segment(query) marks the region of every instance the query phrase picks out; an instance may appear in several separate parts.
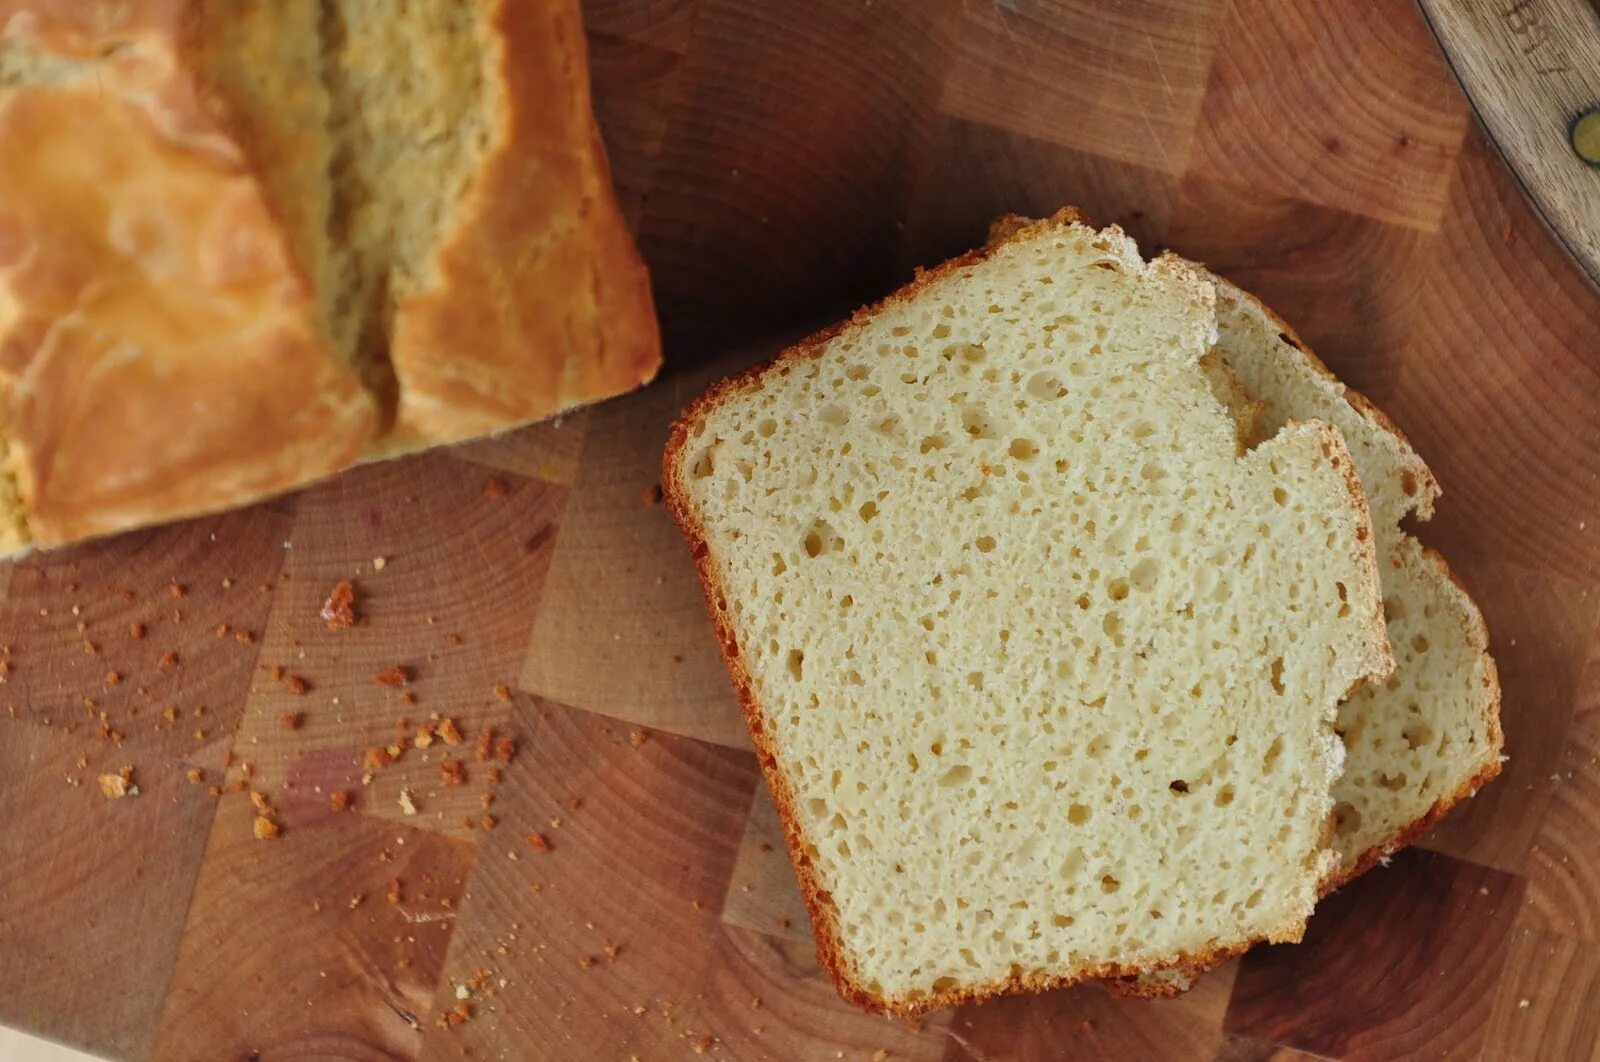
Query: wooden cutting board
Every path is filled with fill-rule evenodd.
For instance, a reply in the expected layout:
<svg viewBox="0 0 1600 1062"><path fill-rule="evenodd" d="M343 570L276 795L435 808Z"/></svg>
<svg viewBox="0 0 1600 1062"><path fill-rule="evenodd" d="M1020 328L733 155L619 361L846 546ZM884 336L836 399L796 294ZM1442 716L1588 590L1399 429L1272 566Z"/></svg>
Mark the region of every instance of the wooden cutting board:
<svg viewBox="0 0 1600 1062"><path fill-rule="evenodd" d="M1200 0L1107 4L1078 0L592 0L587 9L598 106L623 198L653 272L668 342L668 372L646 392L505 439L372 467L269 505L0 566L0 645L10 646L0 698L0 1021L127 1058L819 1059L1593 1057L1600 1045L1600 674L1593 666L1600 578L1600 298L1543 227L1477 126L1418 10L1400 0ZM961 1009L909 1025L849 1010L819 974L772 812L719 665L683 548L651 494L667 421L711 378L773 352L786 336L889 290L911 270L977 243L997 211L1047 211L1066 202L1204 261L1266 297L1348 381L1369 393L1404 427L1445 485L1438 517L1419 533L1446 554L1484 605L1505 686L1506 774L1424 843L1324 902L1303 945L1257 949L1176 1002L1119 1002L1092 986ZM365 773L362 760L438 714L462 731ZM362 625L331 632L317 615L330 587L353 580ZM257 841L244 782L266 798L281 835ZM127 765L140 794L108 801L95 779ZM475 758L484 730L517 743L509 764ZM407 686L374 681L399 666ZM471 1018L439 1027L459 1003Z"/></svg>

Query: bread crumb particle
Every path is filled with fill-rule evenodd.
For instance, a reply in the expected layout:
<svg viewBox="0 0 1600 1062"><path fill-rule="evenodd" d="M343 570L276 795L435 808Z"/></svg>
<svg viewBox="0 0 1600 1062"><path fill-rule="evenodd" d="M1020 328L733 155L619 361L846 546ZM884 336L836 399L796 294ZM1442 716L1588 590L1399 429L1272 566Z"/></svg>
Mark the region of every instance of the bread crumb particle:
<svg viewBox="0 0 1600 1062"><path fill-rule="evenodd" d="M404 815L412 816L418 813L410 788L403 788L398 795L398 803Z"/></svg>
<svg viewBox="0 0 1600 1062"><path fill-rule="evenodd" d="M277 822L263 814L256 817L253 824L253 833L255 838L259 840L275 839L280 835L281 829Z"/></svg>
<svg viewBox="0 0 1600 1062"><path fill-rule="evenodd" d="M108 799L119 799L140 794L138 787L133 781L133 766L126 766L119 769L114 773L102 774L98 777L98 783L104 797Z"/></svg>
<svg viewBox="0 0 1600 1062"><path fill-rule="evenodd" d="M648 735L643 729L635 729L630 732L629 737L630 742L633 746L638 747L644 745L648 739Z"/></svg>
<svg viewBox="0 0 1600 1062"><path fill-rule="evenodd" d="M409 669L401 665L393 665L374 675L372 681L377 685L394 688L402 687L408 684L410 680L410 674Z"/></svg>
<svg viewBox="0 0 1600 1062"><path fill-rule="evenodd" d="M341 811L349 809L352 804L353 798L350 790L334 790L330 795L330 808L335 811Z"/></svg>
<svg viewBox="0 0 1600 1062"><path fill-rule="evenodd" d="M483 494L485 498L496 500L504 498L507 493L507 486L505 480L499 477L490 477L483 483Z"/></svg>
<svg viewBox="0 0 1600 1062"><path fill-rule="evenodd" d="M304 718L304 713L300 712L290 712L281 714L278 720L280 728L287 731L296 731L302 726Z"/></svg>
<svg viewBox="0 0 1600 1062"><path fill-rule="evenodd" d="M336 630L347 629L355 625L358 620L356 609L357 598L354 584L349 580L341 580L333 586L320 612L321 617L329 629Z"/></svg>
<svg viewBox="0 0 1600 1062"><path fill-rule="evenodd" d="M551 851L553 847L549 841L543 834L535 832L528 834L526 839L528 843L536 852L547 853Z"/></svg>

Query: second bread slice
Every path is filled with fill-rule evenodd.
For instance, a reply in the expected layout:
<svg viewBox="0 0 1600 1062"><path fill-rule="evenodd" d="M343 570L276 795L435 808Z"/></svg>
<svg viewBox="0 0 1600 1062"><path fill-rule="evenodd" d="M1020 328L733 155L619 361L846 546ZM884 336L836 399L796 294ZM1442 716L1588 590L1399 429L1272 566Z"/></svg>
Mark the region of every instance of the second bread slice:
<svg viewBox="0 0 1600 1062"><path fill-rule="evenodd" d="M1175 259L1146 263L1118 229L1096 232L1066 213L932 272L877 307L705 395L676 425L665 461L666 496L697 557L708 600L811 909L820 957L848 999L875 1009L913 1011L994 994L1213 958L1261 940L1297 940L1322 880L1335 869L1326 834L1343 750L1332 732L1336 705L1352 686L1389 673L1369 515L1338 429L1318 422L1292 426L1246 456L1200 362L1215 336L1214 289L1202 275Z"/></svg>

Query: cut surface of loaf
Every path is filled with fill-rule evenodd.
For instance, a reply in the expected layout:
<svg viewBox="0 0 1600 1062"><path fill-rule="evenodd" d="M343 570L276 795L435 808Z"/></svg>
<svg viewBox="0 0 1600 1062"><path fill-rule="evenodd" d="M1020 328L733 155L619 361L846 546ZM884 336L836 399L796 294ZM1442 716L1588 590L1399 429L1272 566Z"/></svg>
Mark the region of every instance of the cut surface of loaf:
<svg viewBox="0 0 1600 1062"><path fill-rule="evenodd" d="M1342 749L1332 731L1337 703L1354 684L1389 672L1368 516L1338 430L1317 422L1292 426L1247 455L1201 361L1215 336L1212 286L1180 261L1145 262L1119 230L1094 231L1065 214L929 273L873 309L710 391L676 424L663 467L667 501L693 547L716 625L812 911L820 957L848 998L869 1008L912 1011L996 993L1204 960L1263 939L1296 940L1334 857L1325 847Z"/></svg>
<svg viewBox="0 0 1600 1062"><path fill-rule="evenodd" d="M1317 418L1339 426L1351 451L1373 515L1389 638L1397 664L1388 681L1363 687L1341 707L1339 729L1349 755L1336 790L1338 823L1335 845L1341 860L1338 882L1349 879L1414 839L1499 772L1503 742L1499 719L1500 688L1482 615L1440 555L1422 545L1399 525L1408 512L1429 519L1439 492L1437 482L1400 430L1363 396L1340 383L1283 321L1247 292L1215 276L1220 337L1216 349L1250 395L1263 403L1256 431L1267 437L1296 420Z"/></svg>
<svg viewBox="0 0 1600 1062"><path fill-rule="evenodd" d="M1373 516L1388 632L1397 667L1385 683L1365 685L1341 706L1339 728L1348 755L1336 788L1338 873L1327 888L1348 880L1414 840L1499 773L1503 750L1499 682L1481 612L1441 557L1400 527L1408 513L1429 520L1441 488L1399 428L1366 397L1342 384L1287 324L1250 293L1196 265L1214 284L1219 332L1212 354L1228 371L1216 385L1251 442L1270 436L1296 420L1318 419L1338 426L1353 456ZM1033 222L1010 214L995 221L989 238L999 241Z"/></svg>
<svg viewBox="0 0 1600 1062"><path fill-rule="evenodd" d="M0 436L8 441L7 471L29 533L42 546L231 505L291 488L368 458L501 430L629 389L651 377L660 357L647 279L616 205L589 104L581 22L576 0L235 0L86 0L76 3L0 0L0 232Z"/></svg>
<svg viewBox="0 0 1600 1062"><path fill-rule="evenodd" d="M1366 684L1340 706L1338 731L1346 748L1345 769L1334 786L1338 869L1323 888L1331 891L1422 836L1454 806L1473 795L1500 772L1503 737L1499 721L1500 688L1482 615L1442 558L1399 527L1407 512L1429 518L1440 488L1399 429L1364 397L1341 384L1288 326L1249 293L1214 276L1220 336L1215 349L1248 393L1259 401L1256 436L1268 437L1298 418L1319 418L1339 426L1351 450L1373 514L1388 635L1397 666L1386 682ZM1114 992L1147 997L1176 995L1192 987L1200 970L1188 968L1113 982Z"/></svg>

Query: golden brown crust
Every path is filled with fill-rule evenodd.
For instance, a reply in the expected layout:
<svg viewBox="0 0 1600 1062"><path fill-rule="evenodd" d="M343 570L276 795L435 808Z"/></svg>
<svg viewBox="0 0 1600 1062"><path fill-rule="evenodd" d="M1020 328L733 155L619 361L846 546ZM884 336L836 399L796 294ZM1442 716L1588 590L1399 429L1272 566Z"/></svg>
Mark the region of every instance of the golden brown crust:
<svg viewBox="0 0 1600 1062"><path fill-rule="evenodd" d="M877 303L783 351L776 358L716 383L674 421L663 457L663 502L688 543L719 644L764 776L771 791L814 930L818 961L845 1000L870 1011L909 1015L1023 991L1040 991L1089 981L1133 977L1148 971L1149 966L1109 963L1060 974L1030 973L961 986L913 998L885 998L866 989L848 963L831 901L805 851L806 842L786 776L778 766L778 757L737 639L724 587L711 557L706 532L693 509L683 476L682 460L697 425L714 409L737 395L760 386L766 374L788 372L789 366L819 355L823 347L842 332L894 306L911 301L932 283L979 263L1012 240L1023 238L1038 230L1084 224L1082 213L1067 207L1049 219L1014 226L1000 239L928 270L919 270L912 282ZM1220 945L1199 954L1180 953L1162 968L1203 971L1247 949L1251 944ZM1339 454L1358 513L1366 513L1359 482L1349 470L1353 465L1336 428L1318 423L1333 460ZM1378 603L1378 571L1368 523L1364 550L1372 584L1371 599ZM1305 916L1270 935L1274 942L1297 941L1304 934ZM1373 648L1388 657L1380 602L1376 607L1377 638ZM1182 270L1172 274L1185 282Z"/></svg>
<svg viewBox="0 0 1600 1062"><path fill-rule="evenodd" d="M374 429L373 406L355 379L334 361L312 324L310 297L249 172L229 139L197 102L191 83L177 70L168 23L179 5L166 1L122 7L130 20L96 28L89 5L52 4L41 17L32 5L0 2L0 24L30 47L58 46L67 58L113 50L87 77L14 88L0 99L0 308L0 427L10 443L8 460L36 543L49 545L243 503L337 471L353 462Z"/></svg>
<svg viewBox="0 0 1600 1062"><path fill-rule="evenodd" d="M612 192L608 167L589 103L587 61L577 0L547 0L543 3L499 1L491 21L500 46L496 72L504 107L490 147L438 252L437 282L399 305L391 355L400 386L399 432L434 442L457 440L545 417L580 403L614 395L650 380L661 359L647 273L634 248Z"/></svg>
<svg viewBox="0 0 1600 1062"><path fill-rule="evenodd" d="M0 494L13 478L39 545L48 545L251 501L348 467L366 452L389 453L501 429L636 386L655 373L660 351L646 274L619 213L590 105L581 23L576 0L485 0L503 113L482 165L449 218L435 283L399 308L393 354L407 386L404 423L380 443L376 404L328 346L308 264L286 240L324 213L313 204L291 218L272 197L274 176L297 141L294 124L257 129L200 73L239 59L202 52L235 47L204 20L271 17L266 3L226 15L190 0L0 0L0 104L0 441Z"/></svg>

